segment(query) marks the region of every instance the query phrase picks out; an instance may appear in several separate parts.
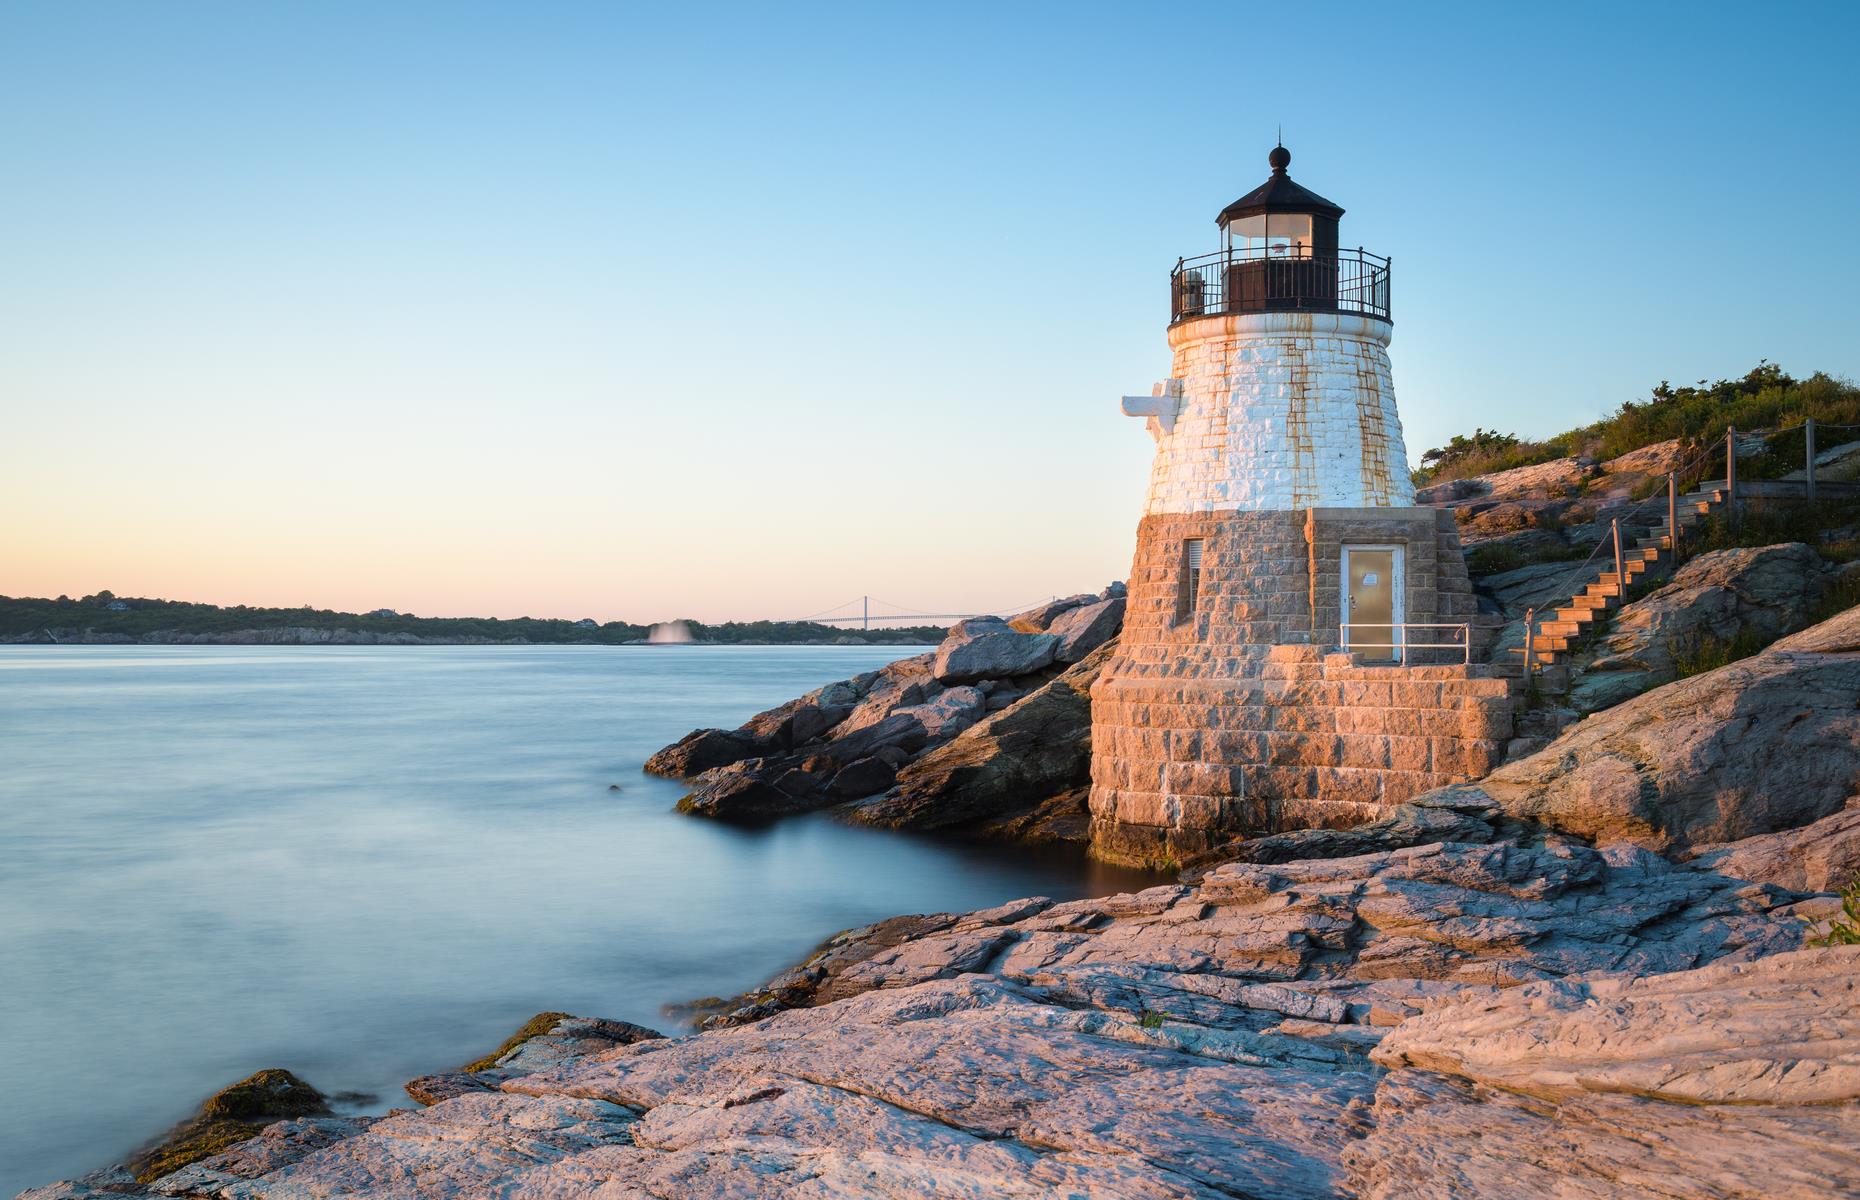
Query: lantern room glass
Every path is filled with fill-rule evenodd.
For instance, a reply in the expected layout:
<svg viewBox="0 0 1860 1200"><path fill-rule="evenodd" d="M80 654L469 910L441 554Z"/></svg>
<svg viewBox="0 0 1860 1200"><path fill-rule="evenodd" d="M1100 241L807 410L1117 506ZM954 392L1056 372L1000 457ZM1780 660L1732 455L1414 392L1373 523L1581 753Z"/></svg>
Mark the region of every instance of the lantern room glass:
<svg viewBox="0 0 1860 1200"><path fill-rule="evenodd" d="M1244 259L1310 257L1313 251L1313 216L1305 213L1268 213L1232 220L1223 227L1224 250Z"/></svg>

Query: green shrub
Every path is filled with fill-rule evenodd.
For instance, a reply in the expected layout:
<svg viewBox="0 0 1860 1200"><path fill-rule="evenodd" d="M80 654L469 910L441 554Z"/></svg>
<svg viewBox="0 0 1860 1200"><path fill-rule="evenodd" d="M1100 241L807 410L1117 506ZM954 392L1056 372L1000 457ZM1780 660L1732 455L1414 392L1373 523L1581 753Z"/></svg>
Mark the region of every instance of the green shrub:
<svg viewBox="0 0 1860 1200"><path fill-rule="evenodd" d="M1804 499L1746 507L1740 514L1733 514L1723 505L1684 534L1683 549L1688 557L1713 550L1774 545L1786 542L1802 542L1816 548L1824 558L1843 563L1860 556L1860 546L1851 539L1825 540L1823 535L1827 530L1860 524L1860 503L1820 501L1811 506Z"/></svg>
<svg viewBox="0 0 1860 1200"><path fill-rule="evenodd" d="M1538 564L1571 561L1587 556L1590 548L1564 545L1548 548L1527 554L1513 545L1489 544L1476 547L1467 552L1468 573L1474 576L1487 576Z"/></svg>
<svg viewBox="0 0 1860 1200"><path fill-rule="evenodd" d="M1811 418L1822 424L1860 426L1860 387L1820 372L1799 381L1765 359L1743 377L1676 387L1663 380L1645 400L1624 402L1613 414L1595 423L1537 442L1478 428L1471 437L1456 435L1444 446L1425 452L1416 484L1448 481L1585 453L1605 460L1667 440L1681 439L1701 452L1730 428L1793 430ZM1805 438L1786 434L1770 439L1763 453L1739 459L1739 470L1749 478L1773 478L1801 469L1805 462ZM1822 449L1860 436L1860 429L1849 429L1817 437ZM1722 477L1722 459L1708 457L1697 478Z"/></svg>
<svg viewBox="0 0 1860 1200"><path fill-rule="evenodd" d="M1831 919L1825 933L1807 938L1805 944L1811 947L1824 947L1860 944L1860 875L1856 875L1841 890L1842 916Z"/></svg>
<svg viewBox="0 0 1860 1200"><path fill-rule="evenodd" d="M1418 486L1496 472L1555 460L1573 454L1571 434L1543 442L1522 441L1514 435L1477 428L1471 438L1456 434L1446 446L1428 450L1422 456L1423 467L1412 476Z"/></svg>
<svg viewBox="0 0 1860 1200"><path fill-rule="evenodd" d="M1714 670L1757 653L1773 640L1748 629L1743 629L1729 640L1706 633L1700 633L1672 640L1668 646L1680 679Z"/></svg>

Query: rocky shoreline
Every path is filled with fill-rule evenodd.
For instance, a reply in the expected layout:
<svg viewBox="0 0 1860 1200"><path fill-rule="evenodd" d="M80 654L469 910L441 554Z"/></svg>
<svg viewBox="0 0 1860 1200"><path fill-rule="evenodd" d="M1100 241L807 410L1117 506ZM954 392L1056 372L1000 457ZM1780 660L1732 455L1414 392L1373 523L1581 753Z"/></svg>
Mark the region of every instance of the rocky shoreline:
<svg viewBox="0 0 1860 1200"><path fill-rule="evenodd" d="M699 729L647 760L647 772L690 781L681 811L725 820L758 821L822 809L850 822L892 829L932 830L1022 841L1083 842L1086 830L1085 788L1089 780L1090 686L1115 646L1124 610L1124 585L1115 582L1099 593L1065 597L1011 618L977 617L956 625L936 650L827 686L763 713L734 730Z"/></svg>
<svg viewBox="0 0 1860 1200"><path fill-rule="evenodd" d="M1098 900L1054 903L1036 896L976 912L900 918L844 934L754 995L709 1013L700 1032L670 1039L614 1023L546 1014L534 1036L475 1069L415 1082L427 1106L367 1119L304 1114L144 1183L122 1168L24 1194L37 1200L108 1196L243 1197L1093 1196L1148 1200L1250 1197L1826 1197L1860 1190L1860 945L1811 946L1860 906L1832 894L1860 865L1860 616L1852 609L1741 661L1664 685L1591 718L1475 785L1442 789L1367 827L1249 839L1180 883Z"/></svg>

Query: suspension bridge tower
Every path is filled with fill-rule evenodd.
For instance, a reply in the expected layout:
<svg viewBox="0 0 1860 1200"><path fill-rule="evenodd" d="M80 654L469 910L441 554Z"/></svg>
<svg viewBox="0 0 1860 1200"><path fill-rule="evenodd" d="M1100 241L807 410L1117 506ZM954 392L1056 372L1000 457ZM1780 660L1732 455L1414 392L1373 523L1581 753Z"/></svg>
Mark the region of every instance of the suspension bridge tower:
<svg viewBox="0 0 1860 1200"><path fill-rule="evenodd" d="M1476 664L1477 611L1452 515L1414 504L1387 351L1391 340L1390 259L1339 245L1341 207L1291 180L1288 149L1271 150L1269 179L1218 213L1219 250L1177 263L1170 277L1172 374L1147 396L1124 397L1123 412L1143 419L1157 445L1129 583L1129 604L1119 650L1093 688L1092 816L1094 853L1114 861L1156 864L1182 861L1236 835L1288 828L1356 825L1431 787L1482 774L1496 762L1509 731L1508 688Z"/></svg>

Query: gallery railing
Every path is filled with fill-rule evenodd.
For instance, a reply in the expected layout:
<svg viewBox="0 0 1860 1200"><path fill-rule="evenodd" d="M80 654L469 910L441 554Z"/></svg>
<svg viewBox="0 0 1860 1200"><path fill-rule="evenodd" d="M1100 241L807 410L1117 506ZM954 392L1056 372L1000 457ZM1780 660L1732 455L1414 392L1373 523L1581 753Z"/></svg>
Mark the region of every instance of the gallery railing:
<svg viewBox="0 0 1860 1200"><path fill-rule="evenodd" d="M1269 247L1221 252L1179 261L1171 276L1172 322L1212 315L1277 311L1332 311L1352 313L1384 320L1390 320L1390 259L1359 249L1318 256L1290 247Z"/></svg>

